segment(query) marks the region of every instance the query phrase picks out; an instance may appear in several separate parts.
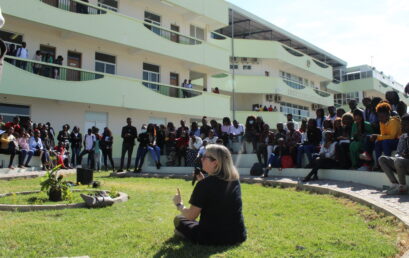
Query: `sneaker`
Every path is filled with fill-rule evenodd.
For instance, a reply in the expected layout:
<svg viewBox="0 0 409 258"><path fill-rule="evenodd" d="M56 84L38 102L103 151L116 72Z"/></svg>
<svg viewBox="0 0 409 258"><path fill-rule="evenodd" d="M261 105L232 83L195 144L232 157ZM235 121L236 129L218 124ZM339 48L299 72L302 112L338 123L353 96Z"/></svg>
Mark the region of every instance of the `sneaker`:
<svg viewBox="0 0 409 258"><path fill-rule="evenodd" d="M393 184L386 192L387 195L397 195L399 192L399 185L397 184Z"/></svg>
<svg viewBox="0 0 409 258"><path fill-rule="evenodd" d="M361 153L359 156L360 159L363 160L367 161L371 161L372 159L371 155L367 152L363 152L365 153Z"/></svg>
<svg viewBox="0 0 409 258"><path fill-rule="evenodd" d="M366 164L363 165L356 170L360 171L370 171L370 166Z"/></svg>
<svg viewBox="0 0 409 258"><path fill-rule="evenodd" d="M123 169L118 169L117 172L123 172Z"/></svg>

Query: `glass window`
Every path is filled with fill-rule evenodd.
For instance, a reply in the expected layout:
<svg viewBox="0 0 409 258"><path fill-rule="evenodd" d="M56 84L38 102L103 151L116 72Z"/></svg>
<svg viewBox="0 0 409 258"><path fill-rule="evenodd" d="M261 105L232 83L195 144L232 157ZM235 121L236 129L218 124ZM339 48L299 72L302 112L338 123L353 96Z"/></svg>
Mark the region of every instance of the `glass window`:
<svg viewBox="0 0 409 258"><path fill-rule="evenodd" d="M203 29L199 27L193 26L195 25L190 25L190 36L198 39L204 40L205 38L205 34L204 29Z"/></svg>
<svg viewBox="0 0 409 258"><path fill-rule="evenodd" d="M111 55L95 52L95 71L101 72L104 73L115 74L116 72L116 57Z"/></svg>
<svg viewBox="0 0 409 258"><path fill-rule="evenodd" d="M143 63L143 80L148 81L155 82L157 83L148 83L144 82L143 84L147 87L155 90L159 90L159 86L160 85L156 84L160 82L160 71L159 73L160 68L159 66L151 64L145 63Z"/></svg>

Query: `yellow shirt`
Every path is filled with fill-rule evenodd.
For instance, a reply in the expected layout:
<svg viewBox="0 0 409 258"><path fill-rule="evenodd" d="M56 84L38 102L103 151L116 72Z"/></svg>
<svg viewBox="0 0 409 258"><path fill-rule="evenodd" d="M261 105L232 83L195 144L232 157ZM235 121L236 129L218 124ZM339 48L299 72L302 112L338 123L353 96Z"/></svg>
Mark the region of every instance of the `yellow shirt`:
<svg viewBox="0 0 409 258"><path fill-rule="evenodd" d="M389 121L386 123L380 123L380 135L377 136L377 140L379 141L386 140L390 140L397 139L400 137L401 133L401 128L400 119L397 117L391 117Z"/></svg>
<svg viewBox="0 0 409 258"><path fill-rule="evenodd" d="M2 134L0 140L1 143L0 148L2 149L6 149L6 151L9 147L9 143L12 141L15 141L16 140L14 136L12 135L8 135L7 133L3 133L5 134Z"/></svg>

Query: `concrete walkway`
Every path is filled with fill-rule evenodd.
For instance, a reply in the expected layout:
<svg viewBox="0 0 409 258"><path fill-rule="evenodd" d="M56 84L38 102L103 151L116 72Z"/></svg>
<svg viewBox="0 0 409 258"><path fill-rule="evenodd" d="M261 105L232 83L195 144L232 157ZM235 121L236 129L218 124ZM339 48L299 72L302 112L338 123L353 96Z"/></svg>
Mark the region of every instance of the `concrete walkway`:
<svg viewBox="0 0 409 258"><path fill-rule="evenodd" d="M0 176L0 180L10 180L15 179L32 178L44 176L47 172L42 170L22 169L17 169L17 168L12 170L10 169L1 169ZM60 170L59 173L64 174L72 174L76 173L76 169L68 169L66 170Z"/></svg>

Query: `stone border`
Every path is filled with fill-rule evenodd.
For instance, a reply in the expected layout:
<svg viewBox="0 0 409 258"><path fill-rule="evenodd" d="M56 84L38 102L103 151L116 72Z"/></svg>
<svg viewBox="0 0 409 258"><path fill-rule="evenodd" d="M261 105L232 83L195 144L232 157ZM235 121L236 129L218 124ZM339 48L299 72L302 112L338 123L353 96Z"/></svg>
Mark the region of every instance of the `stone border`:
<svg viewBox="0 0 409 258"><path fill-rule="evenodd" d="M60 210L65 209L82 208L86 208L85 202L81 203L64 204L48 205L22 205L4 204L0 204L0 211L12 211L25 212L29 211L50 210ZM118 192L119 196L113 199L115 203L119 203L128 201L129 197L126 193ZM38 193L42 191L27 191L25 192L20 192L12 193L0 194L0 198L12 195L12 194L21 195ZM72 192L91 191L101 191L103 190L97 190L91 189L89 190L73 189ZM105 190L104 191L108 192L110 191Z"/></svg>
<svg viewBox="0 0 409 258"><path fill-rule="evenodd" d="M387 214L396 218L405 225L406 228L409 229L409 217L402 212L372 200L366 199L359 195L347 191L340 188L336 189L330 187L314 185L307 183L306 184L299 182L287 177L285 177L291 180L284 181L280 181L284 178L279 178L275 177L265 178L249 176L241 176L239 181L249 184L261 184L264 186L280 187L287 188L294 187L301 190L319 194L328 194L333 196L346 198L358 203L366 206L378 212ZM122 177L151 178L167 178L191 180L192 176L191 174L181 174L159 173L143 173L137 174L130 172L125 172L123 173L111 173L110 176L124 178ZM401 256L409 258L409 250Z"/></svg>

